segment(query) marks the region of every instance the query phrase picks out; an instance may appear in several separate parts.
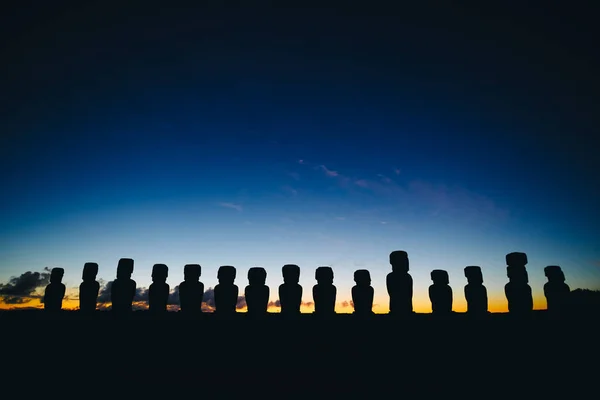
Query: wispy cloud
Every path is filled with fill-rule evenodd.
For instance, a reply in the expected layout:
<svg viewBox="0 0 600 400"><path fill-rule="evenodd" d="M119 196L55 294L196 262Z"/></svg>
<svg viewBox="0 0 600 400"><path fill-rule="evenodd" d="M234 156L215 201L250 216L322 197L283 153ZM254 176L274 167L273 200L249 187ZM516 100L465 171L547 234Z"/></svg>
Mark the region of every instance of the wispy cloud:
<svg viewBox="0 0 600 400"><path fill-rule="evenodd" d="M408 206L418 205L424 210L430 210L430 216L451 214L472 219L483 218L504 219L509 215L508 211L500 208L491 199L462 187L429 182L424 180L418 180L406 181L401 183L382 174L374 174L373 178L347 176L339 171L330 169L322 164L318 164L312 168L320 170L328 177L334 179L341 188L359 193L369 192L376 195L378 199L398 205L402 204ZM398 176L401 171L397 168L393 168L394 173Z"/></svg>
<svg viewBox="0 0 600 400"><path fill-rule="evenodd" d="M336 217L336 219L342 221L346 220L346 217L341 216L337 216L339 217Z"/></svg>
<svg viewBox="0 0 600 400"><path fill-rule="evenodd" d="M338 177L340 174L336 171L328 169L327 167L323 165L319 165L318 168L322 170L327 176L332 177Z"/></svg>
<svg viewBox="0 0 600 400"><path fill-rule="evenodd" d="M222 207L229 208L236 210L239 212L243 211L242 210L242 206L238 204L227 202L221 202L217 204Z"/></svg>
<svg viewBox="0 0 600 400"><path fill-rule="evenodd" d="M296 172L290 172L288 175L294 179L298 181L300 180L300 174Z"/></svg>
<svg viewBox="0 0 600 400"><path fill-rule="evenodd" d="M282 187L282 190L287 193L293 196L296 196L298 193L298 191L292 187L288 185L286 185Z"/></svg>

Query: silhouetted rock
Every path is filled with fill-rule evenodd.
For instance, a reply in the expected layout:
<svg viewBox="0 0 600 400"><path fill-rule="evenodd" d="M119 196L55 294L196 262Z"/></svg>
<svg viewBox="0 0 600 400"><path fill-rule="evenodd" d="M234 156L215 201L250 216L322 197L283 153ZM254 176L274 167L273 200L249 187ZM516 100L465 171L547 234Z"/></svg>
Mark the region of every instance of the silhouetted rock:
<svg viewBox="0 0 600 400"><path fill-rule="evenodd" d="M467 302L467 314L475 316L488 315L488 301L487 290L483 283L483 278L481 268L478 266L468 266L464 268L464 273L468 283L464 288L465 298Z"/></svg>
<svg viewBox="0 0 600 400"><path fill-rule="evenodd" d="M329 316L335 314L335 306L337 291L336 287L333 284L334 274L331 267L321 266L316 269L315 274L315 278L318 283L313 288L313 297L315 305L315 314L322 316Z"/></svg>
<svg viewBox="0 0 600 400"><path fill-rule="evenodd" d="M84 264L82 276L83 281L80 285L79 290L79 295L80 311L83 313L92 313L96 310L97 300L100 288L100 284L95 280L98 272L98 264L96 263L89 262Z"/></svg>
<svg viewBox="0 0 600 400"><path fill-rule="evenodd" d="M355 270L354 276L354 280L356 284L352 289L352 299L354 307L354 314L361 316L373 314L372 308L373 306L374 290L371 284L371 279L369 271L365 269Z"/></svg>
<svg viewBox="0 0 600 400"><path fill-rule="evenodd" d="M249 285L245 289L245 299L249 315L264 315L267 311L269 301L270 291L269 287L265 285L266 281L267 273L265 269L261 267L253 267L249 269L248 274Z"/></svg>
<svg viewBox="0 0 600 400"><path fill-rule="evenodd" d="M544 293L547 300L547 310L554 315L563 316L569 311L570 292L570 288L565 282L565 276L560 266L548 266L543 269L548 280L548 282L544 284Z"/></svg>
<svg viewBox="0 0 600 400"><path fill-rule="evenodd" d="M301 285L299 285L300 271L299 266L292 264L287 264L282 267L282 272L284 283L279 286L279 296L282 315L296 315L300 314L300 308L302 300L303 289Z"/></svg>
<svg viewBox="0 0 600 400"><path fill-rule="evenodd" d="M236 269L232 266L220 266L217 277L219 282L214 289L215 313L221 315L232 315L236 313L236 305L237 305L239 289L234 283L236 276Z"/></svg>
<svg viewBox="0 0 600 400"><path fill-rule="evenodd" d="M64 269L56 267L52 269L50 277L50 283L46 287L43 302L44 300L44 309L50 312L56 312L62 310L62 304L66 289L65 285L61 282L64 275Z"/></svg>
<svg viewBox="0 0 600 400"><path fill-rule="evenodd" d="M389 260L392 267L392 272L387 275L386 280L387 291L390 298L389 309L389 313L393 315L411 315L413 312L413 306L412 302L413 294L413 280L409 272L409 260L406 251L393 251L389 256Z"/></svg>
<svg viewBox="0 0 600 400"><path fill-rule="evenodd" d="M149 310L153 313L161 313L167 311L167 305L170 291L170 287L166 282L168 275L168 267L164 264L154 264L152 272L152 283L149 288L148 299L149 297Z"/></svg>
<svg viewBox="0 0 600 400"><path fill-rule="evenodd" d="M117 277L113 282L111 288L111 294L112 310L114 314L129 314L132 310L132 305L136 292L136 283L131 277L134 267L134 260L129 258L121 258L118 263L117 270Z"/></svg>
<svg viewBox="0 0 600 400"><path fill-rule="evenodd" d="M432 306L432 313L438 315L448 315L452 313L453 294L450 286L449 285L449 277L447 271L443 270L433 270L431 273L431 278L433 283L429 288L429 296Z"/></svg>
<svg viewBox="0 0 600 400"><path fill-rule="evenodd" d="M202 313L202 305L204 293L204 284L199 281L201 274L201 266L197 264L188 264L184 266L184 281L179 284L179 295L181 312L188 314Z"/></svg>
<svg viewBox="0 0 600 400"><path fill-rule="evenodd" d="M531 287L528 284L528 274L525 266L528 261L525 253L517 252L506 254L507 274L509 281L505 286L505 293L508 303L509 313L516 316L528 316L533 310L533 300Z"/></svg>

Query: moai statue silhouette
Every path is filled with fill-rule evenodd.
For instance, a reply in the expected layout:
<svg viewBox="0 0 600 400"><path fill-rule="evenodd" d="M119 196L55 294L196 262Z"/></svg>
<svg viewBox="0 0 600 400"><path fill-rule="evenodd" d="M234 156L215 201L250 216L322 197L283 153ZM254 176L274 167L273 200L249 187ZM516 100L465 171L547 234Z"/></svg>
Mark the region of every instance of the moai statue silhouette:
<svg viewBox="0 0 600 400"><path fill-rule="evenodd" d="M134 260L129 258L121 258L118 263L117 270L117 277L113 282L111 288L111 293L112 311L119 314L124 313L132 312L132 305L136 292L136 282L131 277L134 267Z"/></svg>
<svg viewBox="0 0 600 400"><path fill-rule="evenodd" d="M413 313L413 306L412 302L413 294L413 280L409 272L409 261L407 252L403 251L392 251L389 256L389 261L392 267L392 272L387 275L386 280L387 291L390 298L389 308L392 315L409 315Z"/></svg>
<svg viewBox="0 0 600 400"><path fill-rule="evenodd" d="M313 288L313 297L315 305L315 314L320 315L324 315L326 316L335 314L335 306L337 291L336 287L333 284L334 274L332 268L327 266L321 266L316 269L315 276L317 283Z"/></svg>
<svg viewBox="0 0 600 400"><path fill-rule="evenodd" d="M295 315L300 314L300 308L302 300L303 289L301 285L299 285L300 269L298 265L291 264L287 264L282 267L282 272L284 283L279 286L279 297L281 309L281 313L284 315Z"/></svg>
<svg viewBox="0 0 600 400"><path fill-rule="evenodd" d="M352 299L354 307L354 314L359 315L369 315L373 314L372 308L373 306L374 290L371 284L371 279L369 271L364 269L354 271L354 280L356 284L352 289Z"/></svg>
<svg viewBox="0 0 600 400"><path fill-rule="evenodd" d="M152 272L152 283L149 288L149 311L153 313L159 313L166 312L170 290L170 286L166 282L168 275L168 267L164 264L154 264Z"/></svg>
<svg viewBox="0 0 600 400"><path fill-rule="evenodd" d="M483 283L483 277L481 269L479 266L468 266L463 269L468 282L464 289L465 298L467 302L467 314L475 316L488 315L488 301L487 290Z"/></svg>
<svg viewBox="0 0 600 400"><path fill-rule="evenodd" d="M201 274L201 266L197 264L188 264L184 266L184 281L180 283L179 288L180 307L182 312L187 313L202 313L202 305L204 293L204 284L199 281Z"/></svg>
<svg viewBox="0 0 600 400"><path fill-rule="evenodd" d="M80 312L87 313L92 313L96 310L97 300L99 293L100 286L96 279L98 271L98 263L87 262L84 265L82 277L83 282L80 284L79 291Z"/></svg>
<svg viewBox="0 0 600 400"><path fill-rule="evenodd" d="M236 313L236 308L238 297L239 289L234 283L236 276L236 269L232 266L221 266L218 271L217 277L219 282L214 289L215 313L221 315L231 315Z"/></svg>
<svg viewBox="0 0 600 400"><path fill-rule="evenodd" d="M544 271L548 281L544 285L544 292L547 302L547 310L554 315L558 315L563 316L568 312L570 295L570 287L565 282L565 276L560 266L546 266Z"/></svg>
<svg viewBox="0 0 600 400"><path fill-rule="evenodd" d="M267 273L265 269L261 267L253 267L249 269L248 274L249 285L245 289L245 298L249 315L263 315L267 313L267 310L269 301L270 291L269 287L265 284L266 282Z"/></svg>
<svg viewBox="0 0 600 400"><path fill-rule="evenodd" d="M64 269L56 267L51 270L50 283L46 286L44 296L44 309L51 312L56 312L61 310L66 288L62 281L64 274Z"/></svg>
<svg viewBox="0 0 600 400"><path fill-rule="evenodd" d="M514 252L506 255L507 270L507 274L509 281L505 286L505 293L508 303L508 309L510 314L518 316L522 316L529 315L533 310L533 303L532 290L528 283L528 274L525 266L528 262L526 254L521 252Z"/></svg>
<svg viewBox="0 0 600 400"><path fill-rule="evenodd" d="M443 270L433 270L431 273L431 279L433 283L429 288L429 296L432 306L432 313L438 315L447 315L452 313L453 293L451 288L449 285L449 277L447 271Z"/></svg>

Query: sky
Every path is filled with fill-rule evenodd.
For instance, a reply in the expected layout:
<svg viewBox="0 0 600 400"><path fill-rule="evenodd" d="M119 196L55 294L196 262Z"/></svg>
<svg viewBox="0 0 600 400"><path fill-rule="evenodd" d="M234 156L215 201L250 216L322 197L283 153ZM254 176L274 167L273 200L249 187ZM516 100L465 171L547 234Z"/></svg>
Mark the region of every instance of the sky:
<svg viewBox="0 0 600 400"><path fill-rule="evenodd" d="M275 313L283 264L299 264L305 312L311 312L315 268L328 265L334 269L338 312L352 312L351 291L355 269L369 269L375 294L374 312L387 313L389 302L385 284L391 250L407 250L414 284L414 310L431 312L428 291L431 269L447 269L454 295L453 311L466 310L464 266L481 265L492 311L505 313L506 253L526 252L535 309L545 309L543 267L560 264L571 288L600 289L600 190L598 146L599 104L598 57L592 46L592 12L580 9L509 8L412 5L394 9L258 7L242 6L225 9L215 5L185 11L129 4L117 10L100 3L68 7L59 2L50 6L35 2L2 12L2 52L10 61L1 65L0 144L0 308L39 307L49 268L62 267L67 291L64 308L75 308L84 262L97 262L102 286L115 279L117 261L123 257L135 259L134 274L142 304L154 263L167 264L171 290L182 281L184 264L200 263L205 289L214 288L219 265L236 266L236 283L243 296L249 267L265 267Z"/></svg>

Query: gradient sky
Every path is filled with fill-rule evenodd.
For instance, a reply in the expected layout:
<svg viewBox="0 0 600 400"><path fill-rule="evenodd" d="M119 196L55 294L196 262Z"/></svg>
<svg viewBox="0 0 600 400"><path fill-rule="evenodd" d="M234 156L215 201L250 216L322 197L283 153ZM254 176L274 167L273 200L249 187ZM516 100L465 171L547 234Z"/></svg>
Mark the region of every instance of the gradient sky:
<svg viewBox="0 0 600 400"><path fill-rule="evenodd" d="M218 265L236 265L241 295L251 266L266 267L272 300L276 301L283 263L300 264L305 301L310 302L316 266L333 266L339 303L349 300L355 269L370 269L377 312L386 312L389 301L385 286L390 251L407 250L415 289L415 311L431 311L427 293L432 269L447 269L454 292L454 311L465 311L463 267L481 265L492 311L505 311L506 252L525 251L536 308L545 308L543 267L553 264L562 266L571 288L600 289L600 190L598 146L599 106L598 58L591 45L592 13L579 10L528 10L488 9L432 8L396 10L326 9L203 9L183 11L143 8L111 10L102 4L71 9L54 4L4 12L2 53L8 55L2 69L0 160L2 191L0 213L0 282L45 267L64 267L67 288L77 288L85 261L98 262L100 279L113 280L119 257L135 258L134 278L140 287L149 287L152 264L165 262L170 268L168 282L172 288L182 281L184 263L200 263L206 288L215 286Z"/></svg>

